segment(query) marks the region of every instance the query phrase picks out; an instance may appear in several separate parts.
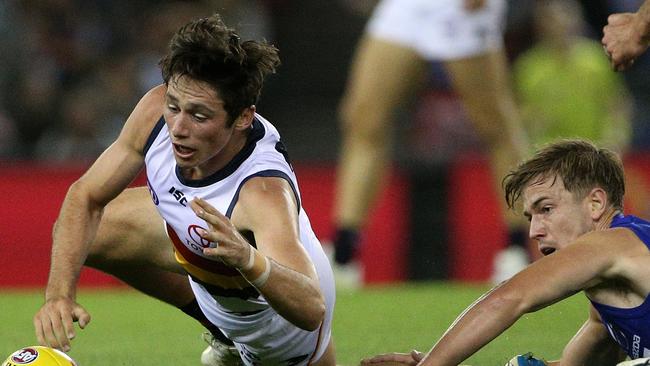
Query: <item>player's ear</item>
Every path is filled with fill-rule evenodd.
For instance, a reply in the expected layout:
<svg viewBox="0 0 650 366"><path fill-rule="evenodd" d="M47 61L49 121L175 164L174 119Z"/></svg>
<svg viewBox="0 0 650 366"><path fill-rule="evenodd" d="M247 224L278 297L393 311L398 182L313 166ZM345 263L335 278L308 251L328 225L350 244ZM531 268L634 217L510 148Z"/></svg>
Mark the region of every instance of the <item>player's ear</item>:
<svg viewBox="0 0 650 366"><path fill-rule="evenodd" d="M590 213L593 220L599 220L604 213L607 205L608 199L607 193L601 188L597 187L592 189L588 194L587 197Z"/></svg>
<svg viewBox="0 0 650 366"><path fill-rule="evenodd" d="M234 123L234 128L240 130L244 130L249 129L254 119L256 109L255 105L251 105L243 110L237 118Z"/></svg>

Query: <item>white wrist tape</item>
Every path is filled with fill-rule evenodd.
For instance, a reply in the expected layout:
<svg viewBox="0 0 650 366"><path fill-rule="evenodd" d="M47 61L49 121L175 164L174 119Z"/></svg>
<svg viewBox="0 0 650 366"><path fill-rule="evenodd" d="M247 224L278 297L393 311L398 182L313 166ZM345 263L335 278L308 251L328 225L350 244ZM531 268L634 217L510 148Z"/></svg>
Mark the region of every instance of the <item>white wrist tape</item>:
<svg viewBox="0 0 650 366"><path fill-rule="evenodd" d="M244 266L238 270L247 281L257 288L263 286L269 278L271 269L271 263L268 257L264 255L251 246L249 249L249 259L245 266Z"/></svg>
<svg viewBox="0 0 650 366"><path fill-rule="evenodd" d="M270 275L271 269L271 264L269 259L265 255L264 259L265 263L265 268L263 273L258 277L256 279L250 280L246 279L255 287L258 288L264 285L267 281Z"/></svg>
<svg viewBox="0 0 650 366"><path fill-rule="evenodd" d="M254 248L251 246L249 246L249 259L247 263L244 267L241 268L241 271L248 271L252 269L254 265L255 261L255 248Z"/></svg>

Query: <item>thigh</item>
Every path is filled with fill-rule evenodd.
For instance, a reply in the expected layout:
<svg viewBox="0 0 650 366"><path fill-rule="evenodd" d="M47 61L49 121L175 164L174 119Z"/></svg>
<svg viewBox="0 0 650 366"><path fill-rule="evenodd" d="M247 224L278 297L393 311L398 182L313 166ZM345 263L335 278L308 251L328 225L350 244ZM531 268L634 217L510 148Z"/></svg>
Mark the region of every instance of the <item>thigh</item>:
<svg viewBox="0 0 650 366"><path fill-rule="evenodd" d="M449 75L455 90L461 98L472 122L482 134L491 131L498 134L502 133L504 126L516 118L516 113L512 91L510 83L508 66L503 50L496 50L472 57L445 62L445 67Z"/></svg>
<svg viewBox="0 0 650 366"><path fill-rule="evenodd" d="M150 194L146 187L139 187L126 190L110 203L106 207L90 251L87 264L93 267L104 270L114 267L143 266L153 267L179 273L185 273L182 268L175 260L172 246L164 228L164 223L152 202Z"/></svg>
<svg viewBox="0 0 650 366"><path fill-rule="evenodd" d="M386 114L391 112L408 97L414 95L414 90L419 89L424 78L427 63L412 49L393 42L377 39L365 34L361 40L354 56L347 87L342 103L342 113L349 118L344 118L348 123L361 124L384 123L387 118Z"/></svg>

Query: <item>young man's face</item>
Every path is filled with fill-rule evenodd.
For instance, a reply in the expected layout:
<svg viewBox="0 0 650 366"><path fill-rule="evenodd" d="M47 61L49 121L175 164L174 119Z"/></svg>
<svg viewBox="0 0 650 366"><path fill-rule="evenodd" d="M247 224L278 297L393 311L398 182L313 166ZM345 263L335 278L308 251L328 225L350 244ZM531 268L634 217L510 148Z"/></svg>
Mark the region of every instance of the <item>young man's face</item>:
<svg viewBox="0 0 650 366"><path fill-rule="evenodd" d="M235 130L235 125L228 127L228 115L223 107L224 103L217 93L209 84L183 76L173 78L169 81L165 101L164 117L171 137L175 159L177 164L185 174L189 173L187 178L194 179L200 179L213 173L230 160L232 151L238 147L232 145L242 141L233 141L232 137Z"/></svg>
<svg viewBox="0 0 650 366"><path fill-rule="evenodd" d="M576 199L573 194L565 189L562 178L548 177L536 182L535 180L524 189L523 194L524 214L530 221L530 229L529 234L531 238L537 241L540 252L544 255L548 255L564 247L581 235L594 229L594 224L590 215L590 210L587 198L581 199Z"/></svg>

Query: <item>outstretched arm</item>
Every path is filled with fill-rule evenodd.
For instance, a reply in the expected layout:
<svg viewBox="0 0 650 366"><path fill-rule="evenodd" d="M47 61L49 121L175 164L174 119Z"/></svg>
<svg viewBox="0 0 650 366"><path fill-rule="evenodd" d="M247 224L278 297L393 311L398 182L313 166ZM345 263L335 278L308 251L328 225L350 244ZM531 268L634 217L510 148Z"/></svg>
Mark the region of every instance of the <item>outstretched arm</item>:
<svg viewBox="0 0 650 366"><path fill-rule="evenodd" d="M96 233L102 214L104 206L128 185L142 168L143 162L142 149L146 140L146 130L150 131L157 118L151 117L156 111L157 105L155 93L149 93L134 110L117 140L103 153L86 173L69 188L54 229L53 236L50 271L45 294L45 303L35 315L33 320L38 343L64 350L70 350L70 340L75 337L73 322L77 320L83 329L90 320L90 316L86 310L76 302L76 286L81 269L86 259L90 245Z"/></svg>
<svg viewBox="0 0 650 366"><path fill-rule="evenodd" d="M602 43L614 69L618 71L624 70L632 65L637 57L647 50L650 45L650 0L646 0L636 13L620 13L609 16L608 20L608 24L604 29L604 34Z"/></svg>
<svg viewBox="0 0 650 366"><path fill-rule="evenodd" d="M565 248L537 261L509 280L496 287L481 297L461 314L418 365L427 366L455 366L476 352L507 329L524 314L541 309L580 291L597 285L605 278L610 278L621 275L618 271L622 267L616 264L637 249L637 240L632 238L634 234L624 229L590 232ZM582 348L580 344L574 343L575 347ZM615 242L618 246L610 245ZM580 267L574 264L581 263Z"/></svg>

